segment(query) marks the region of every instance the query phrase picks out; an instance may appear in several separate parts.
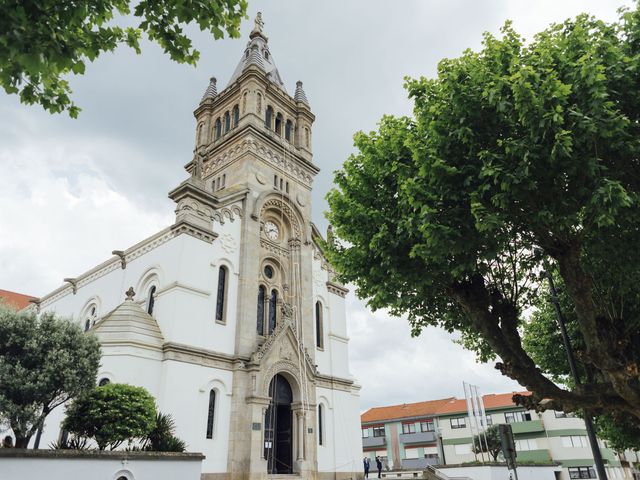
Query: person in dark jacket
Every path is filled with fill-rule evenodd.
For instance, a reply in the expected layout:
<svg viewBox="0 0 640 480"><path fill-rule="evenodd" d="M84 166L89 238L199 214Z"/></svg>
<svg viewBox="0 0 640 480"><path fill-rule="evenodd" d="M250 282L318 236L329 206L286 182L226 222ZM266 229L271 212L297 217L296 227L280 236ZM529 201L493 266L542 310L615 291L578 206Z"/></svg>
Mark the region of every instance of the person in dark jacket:
<svg viewBox="0 0 640 480"><path fill-rule="evenodd" d="M364 467L365 478L368 478L368 475L370 467L370 461L369 457L364 457L363 461Z"/></svg>
<svg viewBox="0 0 640 480"><path fill-rule="evenodd" d="M381 478L382 464L382 462L379 456L376 456L376 464L378 471L378 478Z"/></svg>

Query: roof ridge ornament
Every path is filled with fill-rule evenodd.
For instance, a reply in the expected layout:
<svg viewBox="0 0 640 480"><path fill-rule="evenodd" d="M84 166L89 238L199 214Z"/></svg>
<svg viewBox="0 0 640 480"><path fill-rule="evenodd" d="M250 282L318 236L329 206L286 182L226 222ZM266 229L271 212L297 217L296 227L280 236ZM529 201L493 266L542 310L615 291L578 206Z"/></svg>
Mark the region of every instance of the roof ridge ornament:
<svg viewBox="0 0 640 480"><path fill-rule="evenodd" d="M294 100L297 102L301 102L309 106L309 103L303 88L303 82L299 80L299 81L296 82L296 88L294 96Z"/></svg>
<svg viewBox="0 0 640 480"><path fill-rule="evenodd" d="M201 100L201 103L208 99L214 99L217 95L217 80L215 77L211 77L210 82Z"/></svg>
<svg viewBox="0 0 640 480"><path fill-rule="evenodd" d="M133 301L135 294L135 292L132 286L130 286L125 295L126 295L126 300L129 301Z"/></svg>

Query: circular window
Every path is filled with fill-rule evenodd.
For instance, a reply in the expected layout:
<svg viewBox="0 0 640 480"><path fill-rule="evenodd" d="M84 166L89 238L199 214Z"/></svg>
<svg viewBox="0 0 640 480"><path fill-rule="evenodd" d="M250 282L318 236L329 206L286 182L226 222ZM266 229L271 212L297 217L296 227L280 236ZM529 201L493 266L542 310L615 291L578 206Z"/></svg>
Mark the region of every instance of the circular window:
<svg viewBox="0 0 640 480"><path fill-rule="evenodd" d="M272 279L274 275L274 271L272 266L268 265L267 264L264 268L264 274L266 278L271 279Z"/></svg>

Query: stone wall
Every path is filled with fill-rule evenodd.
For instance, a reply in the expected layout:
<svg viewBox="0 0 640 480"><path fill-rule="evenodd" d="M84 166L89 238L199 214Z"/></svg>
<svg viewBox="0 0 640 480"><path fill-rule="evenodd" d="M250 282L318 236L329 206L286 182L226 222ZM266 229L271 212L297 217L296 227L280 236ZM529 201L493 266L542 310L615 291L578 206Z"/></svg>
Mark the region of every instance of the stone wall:
<svg viewBox="0 0 640 480"><path fill-rule="evenodd" d="M109 452L62 450L44 450L0 449L0 477L8 479L30 479L45 478L49 480L85 479L106 480L139 480L143 479L166 480L200 480L203 456L199 453L126 452L120 451Z"/></svg>

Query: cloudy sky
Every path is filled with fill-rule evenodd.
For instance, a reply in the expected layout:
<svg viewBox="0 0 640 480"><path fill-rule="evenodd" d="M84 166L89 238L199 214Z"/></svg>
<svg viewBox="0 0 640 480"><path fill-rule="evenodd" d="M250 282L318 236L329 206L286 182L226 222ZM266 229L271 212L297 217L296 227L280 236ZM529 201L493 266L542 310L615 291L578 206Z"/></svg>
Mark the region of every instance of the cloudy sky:
<svg viewBox="0 0 640 480"><path fill-rule="evenodd" d="M123 47L89 65L84 76L71 78L75 101L83 110L77 121L24 105L0 91L0 288L40 296L59 286L63 277L75 276L108 258L113 249L124 249L173 222L173 206L166 193L186 177L182 166L191 159L194 137L193 113L212 75L218 78L219 89L226 84L240 58L256 12L261 10L272 53L289 93L293 93L296 80L302 80L314 114L314 161L322 170L314 182L314 222L324 231L325 196L332 183L332 176L352 150L352 134L359 130L372 130L383 114L410 114L411 106L402 87L404 76L433 76L440 58L459 56L465 48L478 49L483 31L496 33L507 18L527 38L550 24L585 11L611 22L623 0L341 0L250 0L250 20L244 21L242 39L217 41L193 28L191 32L202 57L197 68L175 64L154 45L146 44L140 57ZM417 338L411 338L406 320L391 318L384 312L372 312L351 292L347 303L351 343L351 369L362 385L362 410L372 406L462 395L462 380L477 384L482 393L511 391L520 387L487 365L480 365L445 332L430 327Z"/></svg>

